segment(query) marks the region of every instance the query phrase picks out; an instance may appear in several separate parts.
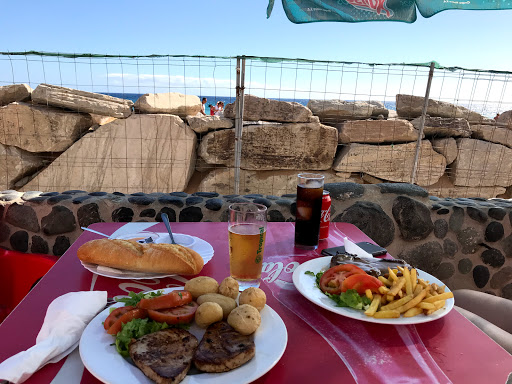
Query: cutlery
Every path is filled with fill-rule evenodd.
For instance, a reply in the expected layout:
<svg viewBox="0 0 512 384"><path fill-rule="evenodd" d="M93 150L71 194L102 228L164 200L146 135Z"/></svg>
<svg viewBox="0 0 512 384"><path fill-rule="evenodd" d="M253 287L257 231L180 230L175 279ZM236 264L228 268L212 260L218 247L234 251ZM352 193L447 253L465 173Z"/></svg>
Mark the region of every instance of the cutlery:
<svg viewBox="0 0 512 384"><path fill-rule="evenodd" d="M166 213L162 213L161 216L163 221L170 236L171 242L172 244L176 244L176 243L173 236L169 221L168 217Z"/></svg>
<svg viewBox="0 0 512 384"><path fill-rule="evenodd" d="M103 236L108 238L111 236L91 229L85 227L81 227L81 229ZM140 243L152 243L154 242L151 236L150 237L140 240L137 241Z"/></svg>

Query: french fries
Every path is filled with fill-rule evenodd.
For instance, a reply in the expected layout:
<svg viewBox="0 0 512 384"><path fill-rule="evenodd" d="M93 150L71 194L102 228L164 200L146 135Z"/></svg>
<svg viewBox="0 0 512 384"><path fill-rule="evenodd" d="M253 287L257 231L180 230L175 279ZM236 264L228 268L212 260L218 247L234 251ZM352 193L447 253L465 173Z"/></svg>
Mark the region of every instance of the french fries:
<svg viewBox="0 0 512 384"><path fill-rule="evenodd" d="M402 315L405 317L413 317L422 314L427 315L431 315L445 306L447 300L454 297L452 292L445 292L445 286L439 286L434 283L430 283L418 277L417 270L413 268L411 269L399 267L394 270L388 268L388 277L381 276L378 278L384 285L378 288L378 292L365 292L366 296L373 301L364 313L367 316L377 318L398 318Z"/></svg>

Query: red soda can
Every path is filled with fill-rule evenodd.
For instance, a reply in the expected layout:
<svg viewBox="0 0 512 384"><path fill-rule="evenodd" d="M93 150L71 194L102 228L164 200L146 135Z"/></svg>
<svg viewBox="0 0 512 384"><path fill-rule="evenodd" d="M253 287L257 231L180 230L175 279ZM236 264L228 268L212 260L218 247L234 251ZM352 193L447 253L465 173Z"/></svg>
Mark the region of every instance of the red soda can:
<svg viewBox="0 0 512 384"><path fill-rule="evenodd" d="M323 240L328 238L329 234L330 215L331 203L331 199L330 195L328 191L324 190L323 192L321 212L320 225L319 240Z"/></svg>

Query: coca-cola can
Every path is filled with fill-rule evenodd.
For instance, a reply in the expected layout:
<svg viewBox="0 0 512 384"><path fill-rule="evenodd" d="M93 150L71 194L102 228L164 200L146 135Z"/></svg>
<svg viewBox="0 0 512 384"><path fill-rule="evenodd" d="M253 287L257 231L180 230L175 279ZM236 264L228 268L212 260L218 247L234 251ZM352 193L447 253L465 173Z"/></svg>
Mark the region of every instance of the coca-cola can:
<svg viewBox="0 0 512 384"><path fill-rule="evenodd" d="M328 238L329 234L330 215L331 207L331 199L330 195L328 191L324 190L323 192L321 212L320 225L319 240L323 240Z"/></svg>

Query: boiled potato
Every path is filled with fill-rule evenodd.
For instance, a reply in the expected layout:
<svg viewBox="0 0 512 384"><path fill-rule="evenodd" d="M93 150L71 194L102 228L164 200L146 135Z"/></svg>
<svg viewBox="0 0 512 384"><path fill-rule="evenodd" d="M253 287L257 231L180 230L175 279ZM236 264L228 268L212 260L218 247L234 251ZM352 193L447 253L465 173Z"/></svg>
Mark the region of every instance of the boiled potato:
<svg viewBox="0 0 512 384"><path fill-rule="evenodd" d="M251 305L260 311L263 309L266 303L266 295L264 291L259 288L251 287L241 292L239 299L239 305L247 304Z"/></svg>
<svg viewBox="0 0 512 384"><path fill-rule="evenodd" d="M251 305L247 304L243 304L231 311L227 319L228 324L234 328L235 330L243 335L249 335L253 333L257 330L261 323L261 317L259 312L256 308Z"/></svg>
<svg viewBox="0 0 512 384"><path fill-rule="evenodd" d="M195 321L198 326L205 328L214 323L223 319L223 312L222 307L218 304L214 302L205 302L199 306L196 311L195 316Z"/></svg>
<svg viewBox="0 0 512 384"><path fill-rule="evenodd" d="M227 297L229 297L236 300L238 296L239 292L239 285L237 281L233 278L231 277L226 277L221 283L219 287L219 293Z"/></svg>
<svg viewBox="0 0 512 384"><path fill-rule="evenodd" d="M235 300L217 293L208 293L201 296L197 298L197 303L200 305L206 302L214 302L218 304L222 307L223 311L223 318L226 319L232 310L235 309L237 305Z"/></svg>
<svg viewBox="0 0 512 384"><path fill-rule="evenodd" d="M191 293L194 299L196 299L200 296L209 293L217 293L219 288L218 282L214 279L210 277L204 276L200 276L190 280L186 283L184 288Z"/></svg>

